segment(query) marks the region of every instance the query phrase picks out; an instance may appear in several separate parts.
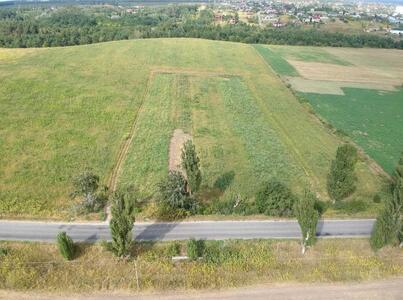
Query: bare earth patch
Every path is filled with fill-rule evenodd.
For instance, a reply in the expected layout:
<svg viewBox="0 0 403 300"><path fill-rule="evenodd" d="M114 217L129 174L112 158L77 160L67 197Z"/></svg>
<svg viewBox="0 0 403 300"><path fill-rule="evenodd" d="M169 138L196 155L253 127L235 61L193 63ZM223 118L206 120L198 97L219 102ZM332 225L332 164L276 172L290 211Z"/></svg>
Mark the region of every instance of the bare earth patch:
<svg viewBox="0 0 403 300"><path fill-rule="evenodd" d="M305 93L329 94L332 95L344 95L342 88L348 87L353 88L371 89L376 90L392 91L396 91L396 88L392 85L372 83L371 84L367 83L345 82L332 81L320 80L313 80L307 79L300 77L285 77L286 81L291 84L294 90Z"/></svg>
<svg viewBox="0 0 403 300"><path fill-rule="evenodd" d="M386 86L386 89L391 86L398 86L402 84L402 79L386 73L377 71L378 70L361 66L344 66L324 63L312 62L307 62L292 60L287 61L297 70L299 74L306 79L332 81L361 83L382 85Z"/></svg>
<svg viewBox="0 0 403 300"><path fill-rule="evenodd" d="M341 59L349 62L356 66L370 68L378 72L382 73L386 73L391 76L398 77L402 82L403 78L403 54L401 50L389 49L378 49L364 48L360 49L354 48L345 48L329 47L325 50Z"/></svg>
<svg viewBox="0 0 403 300"><path fill-rule="evenodd" d="M184 133L182 129L175 129L173 133L173 135L170 142L169 151L169 170L172 171L179 171L181 170L180 166L181 162L181 153L183 145L185 142L191 139L191 135Z"/></svg>

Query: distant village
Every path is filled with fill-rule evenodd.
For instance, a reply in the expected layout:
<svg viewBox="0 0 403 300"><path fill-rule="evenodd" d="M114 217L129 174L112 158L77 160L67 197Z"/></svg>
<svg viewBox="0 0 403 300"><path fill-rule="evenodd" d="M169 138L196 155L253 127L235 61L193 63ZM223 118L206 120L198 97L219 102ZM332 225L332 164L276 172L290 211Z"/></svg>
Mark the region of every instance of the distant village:
<svg viewBox="0 0 403 300"><path fill-rule="evenodd" d="M213 5L214 6L215 20L218 22L226 22L230 24L242 21L263 26L279 27L292 26L317 26L329 24L336 26L337 24L360 23L359 31L387 33L402 36L403 34L403 6L390 5L379 3L358 3L354 4L345 2L303 1L288 1L226 0L220 1L216 0Z"/></svg>

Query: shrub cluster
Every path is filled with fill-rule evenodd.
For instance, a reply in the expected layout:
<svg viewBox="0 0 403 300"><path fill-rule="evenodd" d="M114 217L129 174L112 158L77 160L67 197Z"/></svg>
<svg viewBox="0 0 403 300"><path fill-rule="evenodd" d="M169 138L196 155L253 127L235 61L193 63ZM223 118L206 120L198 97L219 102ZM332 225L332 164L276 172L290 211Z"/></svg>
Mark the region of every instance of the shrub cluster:
<svg viewBox="0 0 403 300"><path fill-rule="evenodd" d="M203 240L198 240L192 239L187 242L187 256L192 260L197 260L198 258L203 256L205 249L205 241Z"/></svg>
<svg viewBox="0 0 403 300"><path fill-rule="evenodd" d="M103 209L107 202L108 198L107 192L107 188L99 186L100 177L90 171L86 171L76 176L73 180L73 184L74 190L70 195L73 199L77 197L81 197L81 201L76 207L77 213L87 213L98 212Z"/></svg>
<svg viewBox="0 0 403 300"><path fill-rule="evenodd" d="M196 213L198 206L196 201L194 197L189 194L187 187L187 182L184 176L180 172L176 171L171 171L168 175L166 179L159 184L159 190L160 194L159 203L159 212L160 216L165 218L172 219L183 217L189 214Z"/></svg>
<svg viewBox="0 0 403 300"><path fill-rule="evenodd" d="M293 212L293 206L295 201L295 197L289 188L281 182L275 179L266 183L262 189L256 194L256 204L259 212L271 216L292 216Z"/></svg>

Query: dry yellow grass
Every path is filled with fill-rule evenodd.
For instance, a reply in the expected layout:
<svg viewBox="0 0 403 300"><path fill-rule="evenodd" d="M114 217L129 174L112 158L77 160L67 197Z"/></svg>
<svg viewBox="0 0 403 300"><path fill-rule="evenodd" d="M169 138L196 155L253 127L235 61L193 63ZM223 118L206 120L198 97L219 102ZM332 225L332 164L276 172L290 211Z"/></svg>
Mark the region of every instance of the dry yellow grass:
<svg viewBox="0 0 403 300"><path fill-rule="evenodd" d="M294 90L304 93L315 93L319 94L340 95L344 95L344 92L342 88L348 87L351 88L357 88L377 90L396 91L397 89L392 85L388 85L376 83L370 83L342 82L336 81L316 80L312 80L299 77L285 77L285 80L290 83Z"/></svg>
<svg viewBox="0 0 403 300"><path fill-rule="evenodd" d="M256 240L244 241L226 241L219 245L219 260L214 262L206 259L194 262L173 263L167 252L170 243L144 244L137 244L133 252L136 257L140 291L154 290L219 288L241 286L262 283L289 282L321 282L356 281L382 279L403 274L403 250L398 248L386 248L376 254L371 251L367 240L357 239L323 239L307 252L305 256L301 256L299 243L295 241L260 241ZM51 291L56 292L81 292L123 290L137 290L136 275L136 266L134 260L124 261L117 259L97 245L80 245L78 256L74 261L67 262L62 259L55 245L34 243L2 243L0 245L9 249L9 254L3 257L0 267L0 289ZM206 246L210 249L219 242L208 242ZM184 243L181 250L185 250ZM210 250L210 255L215 252Z"/></svg>
<svg viewBox="0 0 403 300"><path fill-rule="evenodd" d="M9 63L10 62L14 61L19 58L25 55L39 51L41 50L39 49L10 49L0 48L0 63L5 62Z"/></svg>
<svg viewBox="0 0 403 300"><path fill-rule="evenodd" d="M318 80L342 82L366 83L381 85L386 87L386 89L390 89L390 86L398 86L402 84L402 79L396 77L387 72L380 72L374 69L361 66L345 66L316 62L308 62L293 60L287 60L298 72L303 78L314 80Z"/></svg>
<svg viewBox="0 0 403 300"><path fill-rule="evenodd" d="M403 80L403 53L401 50L385 49L377 49L365 48L361 49L351 48L329 48L324 49L331 54L351 63L352 64L360 67L371 68L374 72L385 73L389 75L400 79L401 83Z"/></svg>

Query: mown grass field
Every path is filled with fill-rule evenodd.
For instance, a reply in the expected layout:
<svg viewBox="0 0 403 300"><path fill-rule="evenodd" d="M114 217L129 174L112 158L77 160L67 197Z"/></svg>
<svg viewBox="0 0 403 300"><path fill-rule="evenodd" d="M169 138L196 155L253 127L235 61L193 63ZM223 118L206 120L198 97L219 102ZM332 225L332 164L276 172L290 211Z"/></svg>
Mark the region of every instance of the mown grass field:
<svg viewBox="0 0 403 300"><path fill-rule="evenodd" d="M135 260L137 264L140 291L183 289L200 289L223 288L263 283L294 282L340 282L383 279L403 275L403 258L401 248L386 248L375 254L371 251L367 240L353 239L322 239L302 257L298 241L273 241L267 240L235 241L207 241L203 260L172 263L169 251L170 243L136 243L133 249L134 259L126 261L118 259L98 245L79 245L79 250L75 260L66 262L59 253L56 245L35 243L1 242L0 247L8 249L8 254L2 257L0 268L0 288L4 289L61 292L93 292L119 290L137 291ZM181 241L181 251L186 252L186 244Z"/></svg>
<svg viewBox="0 0 403 300"><path fill-rule="evenodd" d="M403 149L403 133L401 124L403 124L403 92L402 88L403 78L403 53L398 51L390 51L370 49L348 49L278 46L255 46L262 55L279 75L286 76L292 87L301 92L302 96L307 99L317 113L332 125L348 134L356 143L388 173L392 174L397 161ZM311 73L308 69L308 63L312 64ZM303 74L299 73L297 68L301 68ZM334 73L332 79L332 69Z"/></svg>
<svg viewBox="0 0 403 300"><path fill-rule="evenodd" d="M323 200L327 200L326 176L337 147L342 141L327 129L299 103L293 94L275 74L260 54L251 45L190 39L158 39L124 41L75 47L21 50L10 60L9 49L0 61L0 129L1 166L0 171L0 217L5 218L42 218L65 219L71 217L70 209L73 204L68 195L71 190L71 179L88 167L100 175L103 183L107 183L116 162L121 145L132 135L130 147L119 174L118 185L135 184L144 197L152 199L155 194L157 182L168 173L168 145L174 129L179 128L192 135L201 158L205 198L212 202L222 201L231 195L238 194L247 199L252 199L257 188L271 177L277 177L288 183L294 192L298 193L309 187ZM379 206L372 203L372 196L384 187L384 178L371 172L366 161L360 160L357 170L360 185L352 200L363 200L367 205L362 215L373 215ZM230 179L224 191L216 192L217 183L223 176ZM330 211L330 215L346 215L343 211Z"/></svg>

